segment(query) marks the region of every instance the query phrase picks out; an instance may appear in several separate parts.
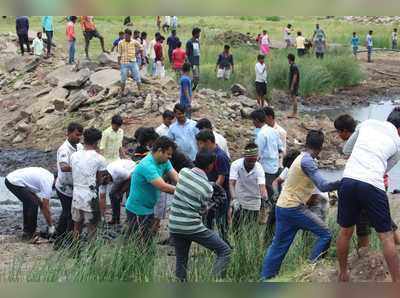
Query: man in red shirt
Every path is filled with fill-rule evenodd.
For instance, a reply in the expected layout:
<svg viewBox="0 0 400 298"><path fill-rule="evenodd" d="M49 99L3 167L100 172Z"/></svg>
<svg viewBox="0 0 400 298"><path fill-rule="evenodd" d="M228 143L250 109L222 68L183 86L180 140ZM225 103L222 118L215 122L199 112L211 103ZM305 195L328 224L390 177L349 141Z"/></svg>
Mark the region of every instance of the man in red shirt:
<svg viewBox="0 0 400 298"><path fill-rule="evenodd" d="M177 44L177 48L173 50L172 55L172 64L173 68L176 72L177 77L178 81L179 81L182 71L182 67L186 59L186 52L185 50L181 48L182 44L181 41L178 41Z"/></svg>
<svg viewBox="0 0 400 298"><path fill-rule="evenodd" d="M94 37L98 38L100 41L102 49L102 51L108 53L105 49L104 44L104 39L102 35L97 31L95 24L93 20L93 16L82 16L81 19L81 25L85 39L85 50L86 58L89 59L89 50L90 40Z"/></svg>
<svg viewBox="0 0 400 298"><path fill-rule="evenodd" d="M69 20L70 20L67 24L66 30L66 34L68 43L68 56L69 56L68 60L68 64L73 64L75 61L75 48L76 38L74 28L74 26L77 20L77 17L75 16L71 16Z"/></svg>
<svg viewBox="0 0 400 298"><path fill-rule="evenodd" d="M156 42L156 43L154 46L155 55L156 71L156 77L160 77L162 72L163 72L164 63L163 46L163 41L166 39L162 36L158 36Z"/></svg>

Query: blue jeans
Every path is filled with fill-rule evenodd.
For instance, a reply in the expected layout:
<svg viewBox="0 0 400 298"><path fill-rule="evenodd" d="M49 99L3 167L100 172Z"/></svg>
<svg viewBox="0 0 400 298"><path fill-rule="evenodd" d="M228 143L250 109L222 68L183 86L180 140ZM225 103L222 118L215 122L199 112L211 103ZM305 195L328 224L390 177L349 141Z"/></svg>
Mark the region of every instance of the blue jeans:
<svg viewBox="0 0 400 298"><path fill-rule="evenodd" d="M368 62L369 62L373 61L371 60L372 52L372 46L368 46L367 48L368 58Z"/></svg>
<svg viewBox="0 0 400 298"><path fill-rule="evenodd" d="M69 56L68 63L71 64L75 62L75 45L76 41L68 41L68 52Z"/></svg>
<svg viewBox="0 0 400 298"><path fill-rule="evenodd" d="M120 68L121 76L121 82L124 83L125 83L128 77L129 73L130 73L132 77L137 83L141 83L139 68L137 62L135 61L136 62L132 62L125 64L121 64Z"/></svg>
<svg viewBox="0 0 400 298"><path fill-rule="evenodd" d="M332 237L327 225L322 220L303 205L292 208L283 208L276 206L275 212L276 218L276 231L271 245L268 249L264 260L261 275L261 279L269 279L275 277L279 272L282 263L295 237L298 230L303 230L311 232L318 237L318 238L313 248L309 259L313 262L323 255L329 248Z"/></svg>
<svg viewBox="0 0 400 298"><path fill-rule="evenodd" d="M180 234L170 233L175 247L176 257L176 277L181 281L187 281L187 267L190 247L192 242L195 242L208 249L213 251L217 256L213 268L213 275L219 277L224 277L226 269L230 261L231 248L220 238L216 232L209 230L203 232L192 234Z"/></svg>

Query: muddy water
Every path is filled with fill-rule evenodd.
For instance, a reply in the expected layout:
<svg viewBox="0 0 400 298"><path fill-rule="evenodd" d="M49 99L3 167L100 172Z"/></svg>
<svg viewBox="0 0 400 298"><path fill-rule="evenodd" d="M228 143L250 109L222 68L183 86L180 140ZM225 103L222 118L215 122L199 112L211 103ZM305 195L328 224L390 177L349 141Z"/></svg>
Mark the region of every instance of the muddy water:
<svg viewBox="0 0 400 298"><path fill-rule="evenodd" d="M321 114L326 114L330 119L334 120L338 115L342 114L347 113L351 115L357 120L361 122L368 119L385 120L396 105L400 105L400 96L396 97L388 98L381 98L368 105L364 106L353 106L349 108L342 107L336 108L328 108L320 107L317 109L304 108L304 112L312 115ZM400 189L400 162L389 173L389 191L393 191L395 189ZM330 170L328 171L324 171L324 176L330 179L336 179L341 178L342 170Z"/></svg>

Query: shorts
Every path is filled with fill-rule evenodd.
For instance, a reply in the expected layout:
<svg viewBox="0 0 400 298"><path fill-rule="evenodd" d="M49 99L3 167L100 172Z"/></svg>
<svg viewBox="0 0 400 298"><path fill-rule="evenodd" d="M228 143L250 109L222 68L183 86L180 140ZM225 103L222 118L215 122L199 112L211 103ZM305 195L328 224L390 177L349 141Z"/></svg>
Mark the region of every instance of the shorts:
<svg viewBox="0 0 400 298"><path fill-rule="evenodd" d="M353 54L356 55L358 50L358 47L352 47Z"/></svg>
<svg viewBox="0 0 400 298"><path fill-rule="evenodd" d="M83 34L85 38L85 41L90 41L93 37L100 38L98 39L102 38L102 37L98 31L97 30L93 30L91 31L84 31Z"/></svg>
<svg viewBox="0 0 400 298"><path fill-rule="evenodd" d="M385 191L377 188L367 183L349 178L342 178L341 185L338 194L339 195L338 208L338 214L337 221L340 226L344 228L350 228L357 224L359 221L362 210L365 210L371 225L378 233L384 233L392 231L392 224L388 199Z"/></svg>
<svg viewBox="0 0 400 298"><path fill-rule="evenodd" d="M294 90L290 90L290 95L295 97L298 96L298 91L299 87L297 86L296 86L292 89Z"/></svg>
<svg viewBox="0 0 400 298"><path fill-rule="evenodd" d="M231 69L230 68L226 69L228 68L219 68L217 71L217 77L218 79L222 79L229 80L230 78L231 73Z"/></svg>
<svg viewBox="0 0 400 298"><path fill-rule="evenodd" d="M256 82L258 81L255 82L256 94L259 96L265 96L267 93L267 86L266 82Z"/></svg>
<svg viewBox="0 0 400 298"><path fill-rule="evenodd" d="M132 77L137 83L141 83L141 81L139 69L137 62L131 62L127 64L121 64L120 70L121 76L121 82L124 83L125 83L128 77L129 73L130 73Z"/></svg>
<svg viewBox="0 0 400 298"><path fill-rule="evenodd" d="M306 52L305 53L305 49L297 49L297 53L299 57L304 56Z"/></svg>
<svg viewBox="0 0 400 298"><path fill-rule="evenodd" d="M91 224L95 225L98 223L100 218L96 216L95 215L93 212L89 212L81 210L76 208L72 208L71 212L72 218L73 221L77 223L86 224Z"/></svg>
<svg viewBox="0 0 400 298"><path fill-rule="evenodd" d="M368 216L365 210L363 210L360 215L360 217L358 222L356 225L356 233L358 237L365 237L370 235L371 234L370 223L368 217ZM392 221L391 220L392 227L392 231L394 232L398 230L398 226Z"/></svg>

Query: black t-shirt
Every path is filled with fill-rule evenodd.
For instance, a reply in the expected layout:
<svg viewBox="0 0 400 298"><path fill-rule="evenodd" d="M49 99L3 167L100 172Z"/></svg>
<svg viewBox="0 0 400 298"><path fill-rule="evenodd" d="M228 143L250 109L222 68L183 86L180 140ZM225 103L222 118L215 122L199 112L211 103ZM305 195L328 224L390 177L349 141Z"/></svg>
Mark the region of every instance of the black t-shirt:
<svg viewBox="0 0 400 298"><path fill-rule="evenodd" d="M218 178L219 174L225 176L223 188L224 188L226 192L228 197L229 197L229 178L230 164L230 160L226 153L219 147L217 146L214 153L216 154L216 160L214 164L213 168L211 172L207 173L208 178L210 182L216 182Z"/></svg>
<svg viewBox="0 0 400 298"><path fill-rule="evenodd" d="M178 149L174 151L170 160L170 161L174 169L179 173L181 169L186 168L193 168L194 166L193 162L182 152Z"/></svg>
<svg viewBox="0 0 400 298"><path fill-rule="evenodd" d="M297 73L297 81L294 86L294 87L296 90L299 86L300 78L300 74L299 69L297 65L293 63L293 64L290 65L289 74L289 89L291 88L294 77Z"/></svg>

